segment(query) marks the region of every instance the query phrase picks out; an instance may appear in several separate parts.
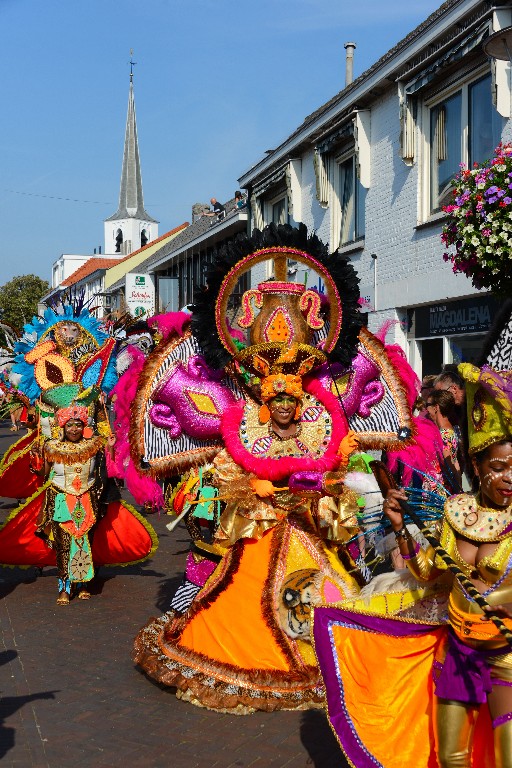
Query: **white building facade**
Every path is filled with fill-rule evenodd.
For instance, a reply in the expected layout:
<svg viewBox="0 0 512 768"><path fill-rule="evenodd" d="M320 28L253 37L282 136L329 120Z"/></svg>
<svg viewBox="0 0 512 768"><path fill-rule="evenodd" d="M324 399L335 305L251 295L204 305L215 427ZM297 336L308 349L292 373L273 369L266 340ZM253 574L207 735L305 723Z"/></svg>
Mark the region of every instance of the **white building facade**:
<svg viewBox="0 0 512 768"><path fill-rule="evenodd" d="M493 296L476 291L466 277L453 274L450 264L443 262L444 247L440 235L446 217L441 208L451 200L451 180L462 162L469 166L489 159L500 141L512 141L510 64L488 58L484 51L485 40L496 31L512 25L512 6L473 0L449 0L374 65L313 114L276 149L254 165L238 181L251 195L251 226L260 228L269 223L304 222L341 258L349 258L359 275L361 292L369 304L369 328L374 331L386 321L393 321L387 339L401 345L419 376L440 371L442 364L475 359L498 306Z"/></svg>

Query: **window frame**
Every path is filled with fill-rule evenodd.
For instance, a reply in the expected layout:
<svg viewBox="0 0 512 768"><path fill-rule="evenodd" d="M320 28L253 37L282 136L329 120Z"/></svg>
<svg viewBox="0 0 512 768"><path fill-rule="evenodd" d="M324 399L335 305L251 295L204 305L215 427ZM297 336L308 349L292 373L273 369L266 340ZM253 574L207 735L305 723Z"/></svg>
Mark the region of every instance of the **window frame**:
<svg viewBox="0 0 512 768"><path fill-rule="evenodd" d="M491 69L488 62L465 73L461 78L444 84L438 83L436 87L423 97L421 109L421 121L420 131L422 151L421 165L420 222L424 222L443 216L442 206L448 204L446 200L436 207L433 206L432 195L432 143L431 116L434 108L461 92L461 130L460 159L456 166L458 172L460 162L469 165L470 139L470 88L484 78L490 78L490 89L494 84Z"/></svg>
<svg viewBox="0 0 512 768"><path fill-rule="evenodd" d="M276 193L272 196L264 199L264 221L266 225L273 223L273 206L284 200L284 222L279 223L289 223L289 216L288 195L285 189L281 189L276 195Z"/></svg>
<svg viewBox="0 0 512 768"><path fill-rule="evenodd" d="M355 245L364 247L366 232L366 193L363 200L364 230L362 234L357 234L358 211L360 211L361 200L358 187L362 187L358 172L358 158L355 146L353 145L334 155L331 167L331 177L330 181L331 197L330 203L331 215L331 236L332 250L340 250ZM343 222L342 207L341 172L341 168L348 160L352 160L353 173L352 192L354 203L354 238L343 242L341 230Z"/></svg>

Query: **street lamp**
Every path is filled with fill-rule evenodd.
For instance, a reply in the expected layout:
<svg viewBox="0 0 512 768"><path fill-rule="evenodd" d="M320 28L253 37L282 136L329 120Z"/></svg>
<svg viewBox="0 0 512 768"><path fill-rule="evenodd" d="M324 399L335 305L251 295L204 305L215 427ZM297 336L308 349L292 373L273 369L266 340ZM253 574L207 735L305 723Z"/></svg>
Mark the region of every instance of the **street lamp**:
<svg viewBox="0 0 512 768"><path fill-rule="evenodd" d="M512 26L501 29L496 32L485 40L482 46L484 51L488 57L506 61L512 64Z"/></svg>
<svg viewBox="0 0 512 768"><path fill-rule="evenodd" d="M482 45L483 50L488 57L500 61L506 62L509 66L503 66L501 78L496 71L496 87L497 91L496 100L496 107L499 113L505 116L510 116L512 112L511 106L512 92L510 81L510 74L512 63L512 25L497 31L486 39ZM497 82L504 77L506 78L506 90L508 93L508 104L506 99L500 106L500 100L498 95L500 91L500 87Z"/></svg>

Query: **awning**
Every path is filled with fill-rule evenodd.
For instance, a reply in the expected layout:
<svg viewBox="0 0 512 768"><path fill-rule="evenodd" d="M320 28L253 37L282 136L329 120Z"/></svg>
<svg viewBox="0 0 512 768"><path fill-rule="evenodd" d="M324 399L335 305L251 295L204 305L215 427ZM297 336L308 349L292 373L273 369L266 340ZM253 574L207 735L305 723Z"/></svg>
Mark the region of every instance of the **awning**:
<svg viewBox="0 0 512 768"><path fill-rule="evenodd" d="M456 44L438 57L427 67L423 70L410 82L405 85L404 90L405 95L409 96L417 92L435 79L439 70L445 66L461 59L471 51L480 46L483 40L489 35L490 27L490 23L488 20L485 24L462 39Z"/></svg>

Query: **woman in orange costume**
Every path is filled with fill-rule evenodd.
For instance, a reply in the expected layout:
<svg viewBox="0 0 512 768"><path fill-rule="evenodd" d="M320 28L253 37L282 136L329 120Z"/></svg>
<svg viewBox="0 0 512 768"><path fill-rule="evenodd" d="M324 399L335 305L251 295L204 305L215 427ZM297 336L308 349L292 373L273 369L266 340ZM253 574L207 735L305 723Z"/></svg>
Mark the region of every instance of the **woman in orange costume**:
<svg viewBox="0 0 512 768"><path fill-rule="evenodd" d="M309 380L303 389L301 376L285 372L273 373L261 380L261 408L250 402L236 408L224 418L223 433L226 446L214 459L215 483L225 505L211 551L223 558L184 617L170 613L142 630L135 643L135 659L153 678L178 688L180 698L214 709L247 713L255 710L292 709L318 705L323 699L323 690L309 640L309 607L312 601L323 602L357 594L357 582L349 575L336 554L346 521L353 524L357 496L342 489L344 455L355 447L336 399ZM274 369L300 369L305 357L305 349L295 350L295 358L280 344L273 344ZM307 421L313 412L323 414L315 421ZM338 542L330 547L324 543L329 537ZM322 355L309 347L308 354ZM285 354L292 360L280 361Z"/></svg>
<svg viewBox="0 0 512 768"><path fill-rule="evenodd" d="M151 470L162 473L212 463L221 511L213 542L194 541L193 556L200 550L219 562L204 580L199 560L187 575L195 599L172 602L177 609L150 623L136 636L134 660L154 679L178 689L178 697L209 708L243 714L253 711L315 707L324 702L325 692L309 636L310 607L354 596L360 591L343 543L356 533L357 494L346 489L345 462L355 444L347 422L352 417L365 448L397 450L409 442L413 426L406 391L382 345L373 354L359 309L358 279L351 265L329 254L326 247L303 227L271 226L225 245L215 256L206 277L207 287L196 296L189 331L145 365L144 382L135 399L131 428L132 452ZM311 284L318 284L326 294L289 280L294 263L305 269ZM249 273L273 275L239 295ZM386 366L375 361L381 353Z"/></svg>

